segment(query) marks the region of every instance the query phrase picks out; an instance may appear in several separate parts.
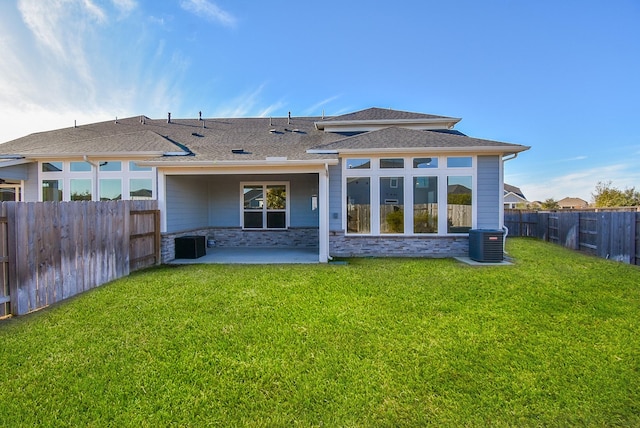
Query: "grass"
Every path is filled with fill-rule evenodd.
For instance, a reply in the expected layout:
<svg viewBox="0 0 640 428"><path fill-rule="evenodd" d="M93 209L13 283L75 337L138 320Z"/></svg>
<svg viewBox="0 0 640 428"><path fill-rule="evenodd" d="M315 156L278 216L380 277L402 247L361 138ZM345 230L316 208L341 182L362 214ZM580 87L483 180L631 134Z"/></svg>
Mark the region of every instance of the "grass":
<svg viewBox="0 0 640 428"><path fill-rule="evenodd" d="M640 268L589 257L543 242L510 238L507 246L517 265L508 267L468 267L452 260L382 259L352 259L347 265L209 266L164 267L143 271L37 313L0 323L0 424L8 426L374 426L640 426Z"/></svg>

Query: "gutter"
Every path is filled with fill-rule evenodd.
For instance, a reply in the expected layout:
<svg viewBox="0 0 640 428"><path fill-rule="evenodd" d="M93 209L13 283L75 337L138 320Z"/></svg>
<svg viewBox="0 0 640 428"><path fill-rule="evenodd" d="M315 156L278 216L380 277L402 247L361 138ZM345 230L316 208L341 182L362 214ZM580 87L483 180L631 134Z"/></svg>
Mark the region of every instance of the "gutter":
<svg viewBox="0 0 640 428"><path fill-rule="evenodd" d="M382 153L397 154L420 153L450 153L489 154L493 154L505 156L505 148L497 146L468 146L466 147L415 147L393 148L377 148L328 150L326 149L311 149L306 152L310 154L338 154L342 155L351 154L365 154L369 155ZM513 150L518 150L508 155L515 155L519 152L528 150L531 147L523 146L516 147L518 148L508 147L509 153Z"/></svg>
<svg viewBox="0 0 640 428"><path fill-rule="evenodd" d="M278 160L258 160L236 161L221 161L217 160L201 161L172 161L147 160L136 162L140 165L158 167L219 167L246 167L257 166L262 167L267 166L271 167L278 166L315 166L327 164L330 165L338 165L338 159L319 159L314 161L300 160L288 160L284 161ZM185 157L183 155L178 157Z"/></svg>

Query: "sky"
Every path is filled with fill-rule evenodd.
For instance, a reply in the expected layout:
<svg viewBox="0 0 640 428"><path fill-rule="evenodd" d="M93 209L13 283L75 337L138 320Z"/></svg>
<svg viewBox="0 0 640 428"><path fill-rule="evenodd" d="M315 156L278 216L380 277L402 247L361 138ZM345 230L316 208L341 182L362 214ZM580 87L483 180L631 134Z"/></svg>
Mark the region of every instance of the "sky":
<svg viewBox="0 0 640 428"><path fill-rule="evenodd" d="M529 201L578 197L590 201L598 181L622 189L640 186L640 0L530 0L397 0L390 2L327 0L322 2L223 0L0 0L0 143L37 132L132 116L196 118L201 110L203 117L255 117L339 115L373 106L462 118L456 128L469 136L530 146L530 150L505 163L505 182L520 187Z"/></svg>

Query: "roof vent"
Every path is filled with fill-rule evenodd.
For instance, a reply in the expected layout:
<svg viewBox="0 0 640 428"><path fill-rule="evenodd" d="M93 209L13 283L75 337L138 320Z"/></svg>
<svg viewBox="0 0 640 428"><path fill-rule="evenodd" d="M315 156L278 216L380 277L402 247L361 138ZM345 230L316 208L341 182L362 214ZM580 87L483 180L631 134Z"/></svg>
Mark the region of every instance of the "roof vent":
<svg viewBox="0 0 640 428"><path fill-rule="evenodd" d="M202 113L203 112L199 111L199 120L202 120Z"/></svg>
<svg viewBox="0 0 640 428"><path fill-rule="evenodd" d="M167 121L167 123L171 123L171 114L172 113L168 112Z"/></svg>
<svg viewBox="0 0 640 428"><path fill-rule="evenodd" d="M233 149L231 150L233 154L247 154L243 148L239 148L241 149Z"/></svg>
<svg viewBox="0 0 640 428"><path fill-rule="evenodd" d="M288 115L288 122L286 123L290 124L291 120L291 113L289 110Z"/></svg>
<svg viewBox="0 0 640 428"><path fill-rule="evenodd" d="M276 129L274 128L272 128L268 131L273 134L274 133L276 133Z"/></svg>
<svg viewBox="0 0 640 428"><path fill-rule="evenodd" d="M202 137L204 136L200 134L195 132L191 134L193 136L198 137Z"/></svg>

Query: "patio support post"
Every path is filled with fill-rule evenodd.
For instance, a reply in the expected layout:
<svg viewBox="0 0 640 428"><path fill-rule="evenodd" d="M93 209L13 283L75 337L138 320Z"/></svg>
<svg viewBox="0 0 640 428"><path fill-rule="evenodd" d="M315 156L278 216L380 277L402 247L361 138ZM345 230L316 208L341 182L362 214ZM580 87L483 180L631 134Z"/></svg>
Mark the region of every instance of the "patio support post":
<svg viewBox="0 0 640 428"><path fill-rule="evenodd" d="M323 168L319 173L319 192L318 196L319 222L319 262L323 263L327 263L329 259L329 194L328 190L329 186L329 179L328 166L326 163Z"/></svg>
<svg viewBox="0 0 640 428"><path fill-rule="evenodd" d="M166 185L166 174L158 168L157 170L156 180L157 192L158 208L160 211L160 226L161 232L167 232L167 216Z"/></svg>

